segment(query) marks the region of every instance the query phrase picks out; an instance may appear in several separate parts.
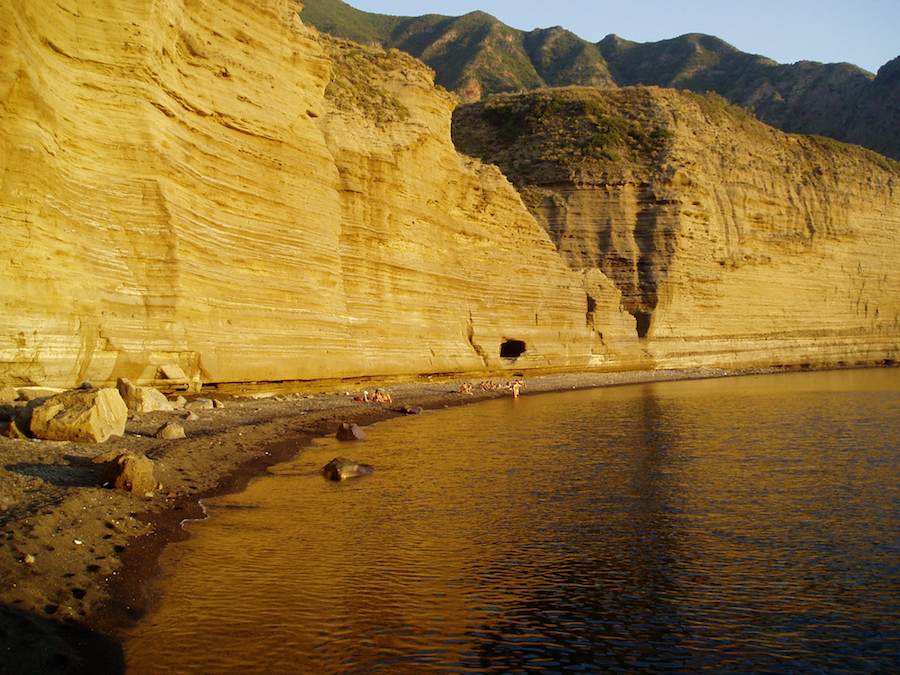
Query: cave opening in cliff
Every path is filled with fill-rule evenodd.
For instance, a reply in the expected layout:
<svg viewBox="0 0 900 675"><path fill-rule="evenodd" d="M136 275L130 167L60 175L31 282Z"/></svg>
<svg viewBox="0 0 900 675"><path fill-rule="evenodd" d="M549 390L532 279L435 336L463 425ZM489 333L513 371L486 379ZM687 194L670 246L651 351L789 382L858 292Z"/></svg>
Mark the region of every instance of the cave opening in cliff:
<svg viewBox="0 0 900 675"><path fill-rule="evenodd" d="M636 320L636 326L637 336L640 338L645 338L648 334L651 322L651 312L636 311L632 314Z"/></svg>
<svg viewBox="0 0 900 675"><path fill-rule="evenodd" d="M500 354L501 358L515 360L526 352L526 343L521 340L510 339L502 341L500 348Z"/></svg>

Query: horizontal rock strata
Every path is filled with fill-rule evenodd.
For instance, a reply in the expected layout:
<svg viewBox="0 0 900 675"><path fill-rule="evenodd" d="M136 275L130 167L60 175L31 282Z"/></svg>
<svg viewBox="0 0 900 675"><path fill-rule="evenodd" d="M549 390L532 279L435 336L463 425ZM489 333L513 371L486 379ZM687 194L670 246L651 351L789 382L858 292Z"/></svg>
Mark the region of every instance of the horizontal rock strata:
<svg viewBox="0 0 900 675"><path fill-rule="evenodd" d="M410 57L327 38L302 25L292 0L67 0L0 1L0 154L4 161L0 214L6 244L0 258L0 384L59 386L114 383L120 376L140 385L195 387L196 383L354 377L497 369L867 363L896 357L898 332L897 165L843 145L778 133L711 99L655 90L533 95L461 110L457 123L474 122L457 139L467 153L500 165L503 171L457 153L449 135L455 97L433 87L433 73Z"/></svg>
<svg viewBox="0 0 900 675"><path fill-rule="evenodd" d="M900 330L900 164L863 149L820 138L789 135L766 126L719 98L653 88L630 88L613 91L575 88L496 98L456 110L453 136L460 150L496 164L512 179L573 270L582 271L597 311L592 325L614 341L624 325L609 305L611 286L622 296L620 306L630 314L645 357L657 366L865 363L897 357Z"/></svg>
<svg viewBox="0 0 900 675"><path fill-rule="evenodd" d="M496 169L458 156L449 138L452 97L433 88L431 71L409 57L332 42L300 24L297 3L286 0L70 0L0 1L0 100L0 152L5 166L0 198L5 245L0 257L0 381L20 384L110 383L124 376L139 384L157 381L163 366L178 366L190 380L221 381L300 379L587 363L594 338L584 321L586 300L579 277L568 269L509 183ZM523 340L528 350L515 362L498 357L505 339Z"/></svg>

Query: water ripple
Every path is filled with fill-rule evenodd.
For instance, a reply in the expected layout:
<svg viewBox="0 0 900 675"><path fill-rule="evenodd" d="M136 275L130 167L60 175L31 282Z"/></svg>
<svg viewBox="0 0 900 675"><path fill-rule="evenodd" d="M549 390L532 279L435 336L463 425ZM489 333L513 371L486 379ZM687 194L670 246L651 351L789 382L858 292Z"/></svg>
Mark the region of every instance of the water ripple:
<svg viewBox="0 0 900 675"><path fill-rule="evenodd" d="M126 647L131 672L355 672L666 671L895 671L900 663L900 565L898 459L900 384L897 372L876 371L649 385L498 401L376 425L365 443L349 447L323 441L239 494L207 502L210 520L188 524L194 537L169 548L164 556L161 607L134 631ZM379 467L372 477L339 485L324 482L315 470L335 455L350 453Z"/></svg>

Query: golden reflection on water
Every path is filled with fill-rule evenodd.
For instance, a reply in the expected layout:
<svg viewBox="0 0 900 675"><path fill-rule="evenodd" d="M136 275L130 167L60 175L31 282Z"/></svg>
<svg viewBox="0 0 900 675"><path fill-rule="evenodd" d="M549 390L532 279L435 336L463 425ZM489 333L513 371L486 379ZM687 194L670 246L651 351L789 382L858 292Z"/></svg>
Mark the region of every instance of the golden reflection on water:
<svg viewBox="0 0 900 675"><path fill-rule="evenodd" d="M365 443L349 445L324 440L239 494L212 500L209 521L189 525L192 539L166 549L159 607L133 630L126 647L130 672L294 672L557 669L567 667L770 669L879 667L890 662L897 643L898 413L900 409L900 372L883 370L788 375L643 385L501 400L374 425ZM341 484L326 483L316 470L337 454L375 464L375 475Z"/></svg>

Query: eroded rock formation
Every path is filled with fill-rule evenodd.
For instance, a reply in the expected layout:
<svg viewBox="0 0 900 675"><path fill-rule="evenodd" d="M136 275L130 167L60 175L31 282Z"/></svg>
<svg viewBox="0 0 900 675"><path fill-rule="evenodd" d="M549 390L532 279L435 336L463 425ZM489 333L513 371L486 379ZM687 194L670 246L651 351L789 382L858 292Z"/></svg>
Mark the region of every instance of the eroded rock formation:
<svg viewBox="0 0 900 675"><path fill-rule="evenodd" d="M206 381L242 381L464 370L500 366L499 346L504 337L525 340L529 349L515 367L566 365L587 359L592 338L584 320L586 300L578 276L569 271L508 182L496 169L458 156L449 138L452 96L433 89L431 71L409 57L332 42L300 24L297 3L287 0L70 0L0 1L0 101L0 155L4 159L0 218L6 241L0 260L0 381L73 386L82 381L109 382L120 376L139 382L154 382L160 365L173 364Z"/></svg>
<svg viewBox="0 0 900 675"><path fill-rule="evenodd" d="M582 110L577 141L500 110L474 133L476 151L515 179L543 228L499 169L458 154L449 137L455 97L433 87L432 72L410 57L327 38L302 25L292 0L0 0L0 154L3 158L0 211L5 244L0 260L0 384L71 386L128 378L139 385L181 383L329 378L494 369L869 362L897 356L897 165L844 146L787 136L699 99L648 90L610 94L609 105L638 112L620 119L602 109Z"/></svg>
<svg viewBox="0 0 900 675"><path fill-rule="evenodd" d="M863 362L896 357L900 340L900 165L869 151L824 139L785 134L763 124L719 98L653 88L630 88L612 91L576 88L496 98L459 109L455 116L454 137L460 150L498 164L517 186L572 268L585 274L597 330L615 339L624 323L609 310L610 282L621 295L621 306L632 316L645 356L659 366Z"/></svg>

